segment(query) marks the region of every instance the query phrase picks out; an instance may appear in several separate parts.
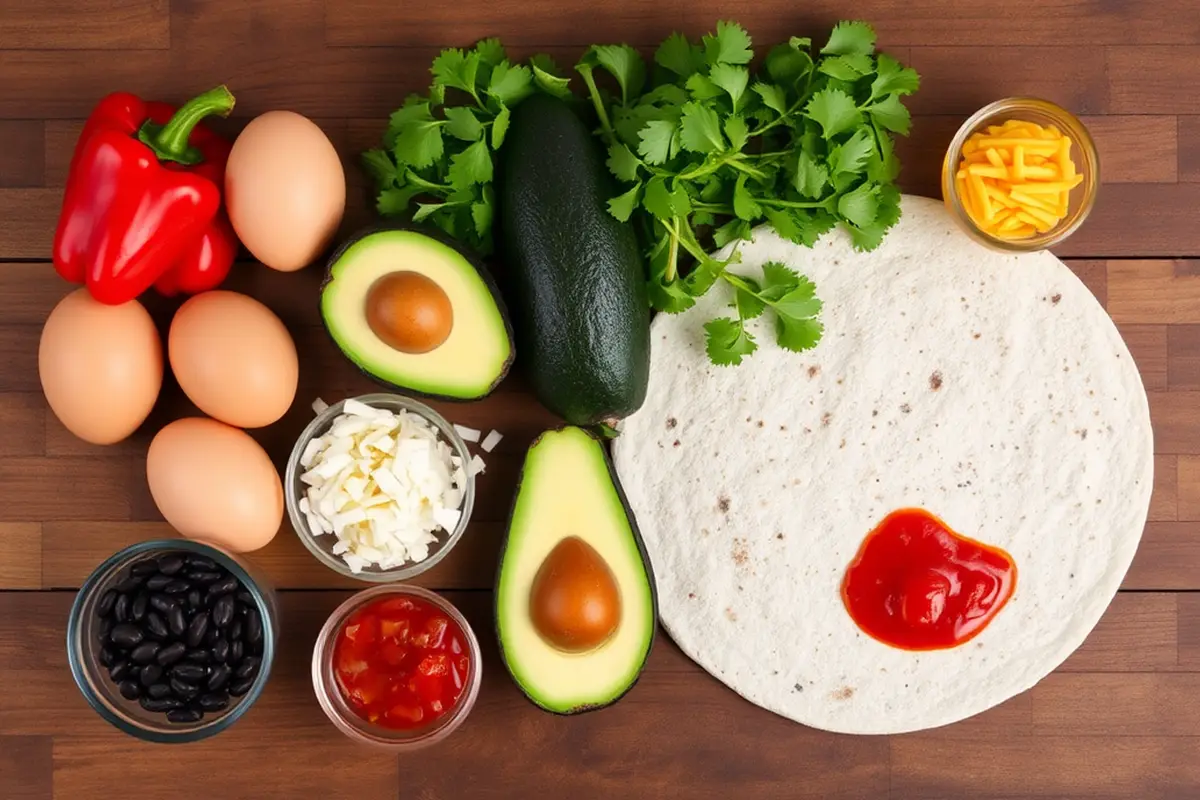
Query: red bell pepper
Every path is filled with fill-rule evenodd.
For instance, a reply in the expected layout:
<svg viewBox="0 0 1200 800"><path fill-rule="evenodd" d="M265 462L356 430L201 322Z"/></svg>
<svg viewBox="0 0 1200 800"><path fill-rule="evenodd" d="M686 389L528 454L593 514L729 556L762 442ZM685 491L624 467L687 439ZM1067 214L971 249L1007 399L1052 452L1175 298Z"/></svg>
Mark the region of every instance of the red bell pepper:
<svg viewBox="0 0 1200 800"><path fill-rule="evenodd" d="M128 93L111 93L96 106L76 145L54 242L53 259L57 272L69 281L86 284L92 296L102 303L120 304L138 296L174 268L182 267L183 273L165 281L168 289L193 285L206 286L221 269L227 254L236 248L231 229L218 222L224 165L230 146L207 130L197 129L199 121L210 114L228 115L235 99L223 85L194 98L171 115L169 106L147 103Z"/></svg>

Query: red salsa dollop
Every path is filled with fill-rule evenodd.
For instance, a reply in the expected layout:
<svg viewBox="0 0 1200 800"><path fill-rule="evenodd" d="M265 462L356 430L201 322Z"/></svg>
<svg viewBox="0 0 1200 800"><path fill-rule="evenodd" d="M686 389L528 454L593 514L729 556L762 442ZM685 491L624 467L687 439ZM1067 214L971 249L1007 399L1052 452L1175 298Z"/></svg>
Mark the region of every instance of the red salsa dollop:
<svg viewBox="0 0 1200 800"><path fill-rule="evenodd" d="M334 653L334 671L341 694L348 704L361 718L387 728L407 730L426 726L450 711L461 697L470 670L469 653L464 634L460 627L435 605L417 597L391 597L375 601L355 611L339 630Z"/></svg>
<svg viewBox="0 0 1200 800"><path fill-rule="evenodd" d="M1015 588L1016 566L1007 552L959 535L934 515L921 509L909 508L891 512L868 534L846 572L841 592L848 614L863 631L885 644L908 650L935 650L957 646L978 635L1005 605Z"/></svg>

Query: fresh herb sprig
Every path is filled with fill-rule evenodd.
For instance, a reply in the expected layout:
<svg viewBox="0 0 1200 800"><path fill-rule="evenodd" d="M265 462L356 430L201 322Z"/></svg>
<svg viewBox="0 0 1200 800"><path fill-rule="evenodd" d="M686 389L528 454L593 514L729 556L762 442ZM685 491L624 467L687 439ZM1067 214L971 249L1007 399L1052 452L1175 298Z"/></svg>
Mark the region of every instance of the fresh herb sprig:
<svg viewBox="0 0 1200 800"><path fill-rule="evenodd" d="M377 209L382 216L407 218L417 222L425 220L485 255L493 251L492 225L495 201L492 185L494 154L504 142L512 108L538 89L563 98L570 97L568 83L548 56L534 56L526 66L510 62L499 39L484 39L469 50L445 49L432 61L432 84L426 95L410 95L402 107L391 115L382 146L363 153L363 164L378 186Z"/></svg>
<svg viewBox="0 0 1200 800"><path fill-rule="evenodd" d="M811 282L779 264L767 265L761 284L726 271L738 257L737 250L725 261L710 257L710 249L749 238L754 225L767 222L783 237L809 247L840 222L861 250L875 249L900 215L900 194L893 182L899 170L891 133L908 134L911 118L900 98L918 90L918 73L875 49L875 31L862 22L840 22L814 59L809 39L795 37L769 51L756 75L748 66L754 55L750 36L737 23L721 22L697 44L675 33L655 51L653 81L638 51L626 45L592 46L576 67L585 82L608 147L608 168L626 186L608 205L615 218L635 221L648 250L651 305L663 312L680 312L690 307L720 279L734 286L736 318L716 319L706 325L708 354L716 364L738 364L758 346L744 324L770 307L775 314L777 343L790 350L807 350L820 340L819 305ZM598 69L614 77L618 91L609 96L595 81Z"/></svg>

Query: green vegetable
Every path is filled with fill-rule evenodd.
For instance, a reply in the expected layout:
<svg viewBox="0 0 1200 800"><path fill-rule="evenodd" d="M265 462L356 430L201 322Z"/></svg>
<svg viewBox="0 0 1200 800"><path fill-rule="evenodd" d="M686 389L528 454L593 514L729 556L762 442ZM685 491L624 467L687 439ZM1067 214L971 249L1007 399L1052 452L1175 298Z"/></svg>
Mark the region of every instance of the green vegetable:
<svg viewBox="0 0 1200 800"><path fill-rule="evenodd" d="M608 144L608 168L625 186L608 202L611 215L635 222L649 257L649 294L653 308L672 313L686 310L719 279L735 287L735 316L706 323L708 353L715 364L738 364L758 346L744 323L771 308L778 344L792 350L807 350L819 341L822 329L816 317L821 309L811 282L779 264L767 264L761 284L725 270L739 255L720 262L707 255L712 249L749 238L752 227L767 221L784 238L809 246L838 224L844 226L860 249L873 250L900 215L892 133L908 134L911 119L900 98L918 89L918 75L885 54L875 54L873 29L861 22L839 22L825 46L814 57L809 39L795 38L770 50L756 73L747 66L754 56L750 36L737 23L721 22L697 44L675 33L654 54L654 79L647 82L644 59L629 45L594 46L577 66L599 118L599 131ZM614 77L619 91L611 97L596 83L598 69Z"/></svg>
<svg viewBox="0 0 1200 800"><path fill-rule="evenodd" d="M569 96L568 79L560 76L551 58L535 55L528 66L511 63L498 39L485 39L470 50L444 49L430 67L433 78L429 93L407 97L403 107L391 115L382 146L363 153L363 164L378 186L377 207L380 215L429 222L484 255L493 251L492 224L495 213L493 160L506 135L512 108L537 90L559 97Z"/></svg>

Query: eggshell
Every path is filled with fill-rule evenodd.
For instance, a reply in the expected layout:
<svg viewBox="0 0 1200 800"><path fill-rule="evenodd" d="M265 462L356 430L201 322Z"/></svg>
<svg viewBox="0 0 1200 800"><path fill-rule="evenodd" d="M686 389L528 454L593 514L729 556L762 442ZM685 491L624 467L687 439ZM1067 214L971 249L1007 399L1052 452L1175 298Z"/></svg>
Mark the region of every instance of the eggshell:
<svg viewBox="0 0 1200 800"><path fill-rule="evenodd" d="M245 432L211 419L191 417L172 422L159 431L149 446L146 471L150 492L159 510L170 525L186 537L211 542L235 552L249 552L263 547L274 537L282 522L284 501L280 478L267 453Z"/></svg>
<svg viewBox="0 0 1200 800"><path fill-rule="evenodd" d="M161 341L151 317L136 300L119 305L105 305L93 299L85 288L81 288L63 298L47 318L41 334L38 357L39 376L45 397L55 416L77 437L94 444L107 445L125 439L139 427L150 412L159 394L163 377L163 361Z"/></svg>
<svg viewBox="0 0 1200 800"><path fill-rule="evenodd" d="M346 196L345 176L341 162L332 144L319 127L302 115L288 111L270 111L251 121L235 141L227 162L225 182L225 200L230 220L240 240L255 257L268 267L287 272L298 270L315 261L336 232L344 212Z"/></svg>
<svg viewBox="0 0 1200 800"><path fill-rule="evenodd" d="M196 295L185 302L174 315L168 334L168 354L171 368L183 391L201 411L225 423L244 428L262 427L277 421L289 408L295 396L298 378L298 359L295 344L281 320L259 301L242 294L219 290Z"/></svg>

